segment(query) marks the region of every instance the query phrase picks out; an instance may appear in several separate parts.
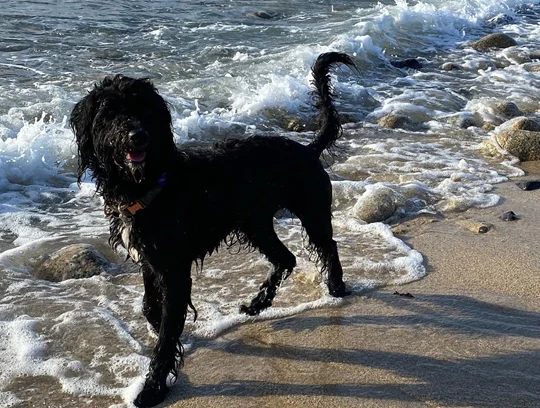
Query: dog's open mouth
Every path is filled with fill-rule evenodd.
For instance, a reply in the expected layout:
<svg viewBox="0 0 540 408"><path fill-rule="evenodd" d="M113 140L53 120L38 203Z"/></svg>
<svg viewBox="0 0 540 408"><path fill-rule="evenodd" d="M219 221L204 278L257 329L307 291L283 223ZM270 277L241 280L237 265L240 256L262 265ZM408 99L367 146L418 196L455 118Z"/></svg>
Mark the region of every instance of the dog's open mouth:
<svg viewBox="0 0 540 408"><path fill-rule="evenodd" d="M146 155L146 151L131 151L133 152L128 152L126 156L131 174L136 183L140 183L144 178L144 171Z"/></svg>
<svg viewBox="0 0 540 408"><path fill-rule="evenodd" d="M144 151L140 151L136 152L128 152L127 155L128 160L132 163L142 163L145 161L146 157L146 152Z"/></svg>

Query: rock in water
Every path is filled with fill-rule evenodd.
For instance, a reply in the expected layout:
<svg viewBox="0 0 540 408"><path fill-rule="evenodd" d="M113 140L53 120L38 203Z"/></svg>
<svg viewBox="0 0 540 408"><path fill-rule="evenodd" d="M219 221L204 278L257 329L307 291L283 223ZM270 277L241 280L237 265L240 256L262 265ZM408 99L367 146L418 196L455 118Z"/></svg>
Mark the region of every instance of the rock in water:
<svg viewBox="0 0 540 408"><path fill-rule="evenodd" d="M247 14L258 18L263 19L269 20L278 18L279 16L277 13L273 12L262 11L258 11L251 14Z"/></svg>
<svg viewBox="0 0 540 408"><path fill-rule="evenodd" d="M403 115L388 114L378 119L378 124L382 127L393 129L401 129L413 131L417 131L422 129L423 124L414 121Z"/></svg>
<svg viewBox="0 0 540 408"><path fill-rule="evenodd" d="M511 16L501 13L487 20L487 23L494 26L512 23L515 19Z"/></svg>
<svg viewBox="0 0 540 408"><path fill-rule="evenodd" d="M353 209L353 213L359 218L368 223L381 222L392 216L396 210L395 196L393 191L388 188L380 188L369 191L366 191L358 200Z"/></svg>
<svg viewBox="0 0 540 408"><path fill-rule="evenodd" d="M458 70L462 70L462 68L460 65L450 62L445 62L441 67L441 69L447 71Z"/></svg>
<svg viewBox="0 0 540 408"><path fill-rule="evenodd" d="M54 282L60 282L68 279L87 278L107 271L112 269L112 264L102 255L98 249L91 245L87 244L73 244L60 249L52 254L33 270L33 275L38 278Z"/></svg>
<svg viewBox="0 0 540 408"><path fill-rule="evenodd" d="M417 59L411 58L408 59L391 61L390 62L391 65L397 68L406 68L417 69L417 70L422 68L422 65Z"/></svg>
<svg viewBox="0 0 540 408"><path fill-rule="evenodd" d="M535 119L533 118L523 117L521 118L515 120L515 121L512 125L512 129L515 130L525 130L529 131L538 132L540 131L540 123Z"/></svg>
<svg viewBox="0 0 540 408"><path fill-rule="evenodd" d="M536 132L524 130L508 130L500 133L495 137L500 146L521 161L533 161L540 160L540 132Z"/></svg>
<svg viewBox="0 0 540 408"><path fill-rule="evenodd" d="M495 104L494 109L494 110L506 119L514 118L523 115L523 114L516 104L512 102L500 102Z"/></svg>
<svg viewBox="0 0 540 408"><path fill-rule="evenodd" d="M499 49L507 48L518 44L513 38L506 34L500 33L496 33L494 34L490 34L471 44L472 48L478 51L484 52L494 48Z"/></svg>

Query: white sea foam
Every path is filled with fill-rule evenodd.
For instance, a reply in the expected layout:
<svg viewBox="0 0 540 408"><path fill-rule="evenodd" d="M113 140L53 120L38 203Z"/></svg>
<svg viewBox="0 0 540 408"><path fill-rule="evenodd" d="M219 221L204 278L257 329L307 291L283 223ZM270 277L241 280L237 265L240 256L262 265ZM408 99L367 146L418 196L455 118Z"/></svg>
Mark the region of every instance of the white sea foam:
<svg viewBox="0 0 540 408"><path fill-rule="evenodd" d="M333 76L338 109L350 121L340 146L348 148L330 168L334 194L334 228L347 284L355 296L384 285L408 283L425 275L422 255L394 237L388 225L377 223L368 225L352 217L350 209L364 192L383 187L393 189L397 208L393 222L414 214L459 211L475 206L492 206L500 199L492 190L494 184L521 173L514 160L499 149L496 156L484 154L485 141L510 126L495 108L500 101L514 102L527 115L535 117L540 109L537 74L527 56L538 49L538 18L517 11L526 1L429 0L410 3L401 0L389 5L380 4L328 14L314 3L297 14L269 21L250 20L213 22L210 17L181 20L185 16L164 14L143 22L143 35L135 35L122 24L94 21L93 14L86 18L54 24L51 37L66 24L71 28L50 42L35 42L46 51L38 56L31 51L6 52L1 67L6 80L0 86L0 309L0 405L8 407L25 400L24 389L7 392L3 387L16 379L42 375L57 379L64 392L77 396L121 396L129 406L142 385L154 338L149 334L142 313L142 283L134 275L104 276L55 284L37 280L29 274L39 258L71 241L106 241L108 228L102 213L102 200L95 196L95 186L88 175L79 187L75 175L77 150L67 121L73 104L106 72L151 77L171 106L177 143L204 143L231 136L245 137L257 132L277 132L304 141L313 139L311 132L298 135L281 130L291 115L307 122L312 114L309 69L319 52L340 51L353 54L359 71L339 68ZM189 347L202 338L216 337L240 324L292 315L311 309L339 306L344 300L331 298L315 264L310 261L298 221L283 219L275 224L280 236L297 256L298 266L280 289L274 306L254 319L237 313L240 304L250 302L270 268L259 254L221 255L208 259L204 271L194 275L193 300L199 312L199 321L187 323L184 340ZM481 54L467 45L488 32L486 24L498 24L496 30L515 36L518 46ZM384 130L374 123L386 114L404 115L422 125L416 131ZM457 124L459 118L473 118L498 126L492 134L481 129L481 124L463 129ZM389 61L416 57L424 66L423 70L397 69ZM463 68L458 71L443 71L438 68L449 61ZM0 22L0 30L8 40L15 37Z"/></svg>
<svg viewBox="0 0 540 408"><path fill-rule="evenodd" d="M133 338L132 331L139 327L136 322L131 322L130 301L134 296L140 302L140 292L131 292L128 286L114 291L116 300L109 298L96 302L93 295L97 289L107 292L115 288L105 279L100 277L79 282L71 281L55 284L26 279L21 280L18 274L8 273L2 276L4 282L13 282L6 290L9 296L4 297L0 305L0 356L0 383L7 384L14 378L22 376L49 376L57 379L65 392L77 395L119 395L146 366L148 358L141 355L141 344ZM5 399L12 402L17 398L13 395L6 395ZM103 380L111 373L114 378ZM26 298L26 302L20 303L21 298Z"/></svg>

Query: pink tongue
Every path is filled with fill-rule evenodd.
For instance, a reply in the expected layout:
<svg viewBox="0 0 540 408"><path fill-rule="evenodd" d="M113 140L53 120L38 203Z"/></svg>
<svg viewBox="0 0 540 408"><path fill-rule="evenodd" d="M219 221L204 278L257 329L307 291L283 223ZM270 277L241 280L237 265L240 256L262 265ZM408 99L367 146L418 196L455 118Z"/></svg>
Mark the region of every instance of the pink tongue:
<svg viewBox="0 0 540 408"><path fill-rule="evenodd" d="M132 152L128 153L128 157L130 161L135 162L140 162L144 161L146 156L146 152L142 151L143 152Z"/></svg>

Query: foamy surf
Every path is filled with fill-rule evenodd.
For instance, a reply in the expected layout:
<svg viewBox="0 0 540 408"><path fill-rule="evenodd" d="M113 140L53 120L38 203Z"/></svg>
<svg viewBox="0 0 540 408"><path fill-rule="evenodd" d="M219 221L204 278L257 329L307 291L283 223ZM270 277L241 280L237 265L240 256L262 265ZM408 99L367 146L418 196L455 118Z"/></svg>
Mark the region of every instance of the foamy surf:
<svg viewBox="0 0 540 408"><path fill-rule="evenodd" d="M501 101L514 102L525 116L535 117L540 109L535 62L528 57L539 48L538 4L515 0L499 1L432 1L363 3L329 9L327 5L292 1L279 7L253 1L240 8L223 9L210 1L198 8L175 3L177 13L149 4L139 11L97 18L91 1L60 9L54 5L14 3L0 26L3 42L0 69L5 80L0 85L0 366L0 406L28 406L31 394L43 400L52 386L85 404L99 404L91 396L107 396L105 406L129 406L140 388L154 340L141 314L142 290L141 279L116 257L106 254L119 266L116 271L89 279L52 283L36 279L30 274L42 257L72 242L106 242L108 230L90 173L79 187L75 180L77 149L67 122L72 107L96 81L111 73L150 77L171 105L177 144L208 144L223 138L276 133L306 142L312 139L311 132L292 133L290 123L299 123L299 129L312 129L309 69L319 52L338 51L353 54L360 71L339 69L335 74L338 108L347 123L336 161L329 168L334 190L334 228L343 261L345 280L355 296L389 284L405 284L425 275L422 255L395 237L386 223L364 224L355 217L355 206L362 197L382 188L390 190L397 206L389 224L421 214L437 214L495 205L500 198L493 192L494 184L520 174L516 161L493 142L493 136L511 126L495 107ZM322 278L304 247L301 228L296 220L281 218L275 224L280 236L298 257L298 266L280 290L273 307L254 319L238 314L239 305L251 301L270 266L256 253L232 255L225 250L207 260L203 269L194 273L194 300L200 320L188 323L183 341L190 346L256 320L280 318L319 308L339 307L345 300L329 298ZM472 50L469 43L494 30L514 36L518 46L482 53ZM386 115L404 115L420 126L412 130L384 129L377 123ZM395 68L392 61L415 57L423 66L421 70ZM36 377L53 379L42 390ZM271 7L265 20L253 12ZM449 72L440 68L453 63L461 69Z"/></svg>
<svg viewBox="0 0 540 408"><path fill-rule="evenodd" d="M0 343L6 351L0 355L1 381L7 384L22 376L29 377L49 376L58 380L63 392L78 396L124 396L128 404L140 385L140 375L148 364L147 355L154 340L142 316L142 285L138 276L128 274L52 283L34 279L19 267L19 271L1 271L5 295L0 304ZM223 272L210 267L208 273L195 274L193 301L199 312L199 319L195 323L188 321L184 337L187 353L197 340L213 338L241 324L290 316L309 310L339 306L345 300L329 297L314 264L300 251L299 267L279 291L275 306L254 318L238 313L239 305L253 296L269 265L256 254L227 255L210 259L210 265L232 262L242 267ZM388 226L381 223L366 225L355 219L335 223L338 239L345 244L342 254L346 282L356 295L388 283L403 283L420 278L425 273L421 255L393 236ZM299 224L284 227L283 222L275 226L280 230L288 230L288 236L284 238L290 247L302 248L302 236ZM388 247L378 260L371 260L369 254L378 247ZM3 396L5 404L17 403L17 396L8 393ZM233 278L229 290L216 293L216 289ZM362 246L363 256L355 255L358 246ZM355 237L365 241L354 246ZM210 280L219 281L209 285Z"/></svg>

